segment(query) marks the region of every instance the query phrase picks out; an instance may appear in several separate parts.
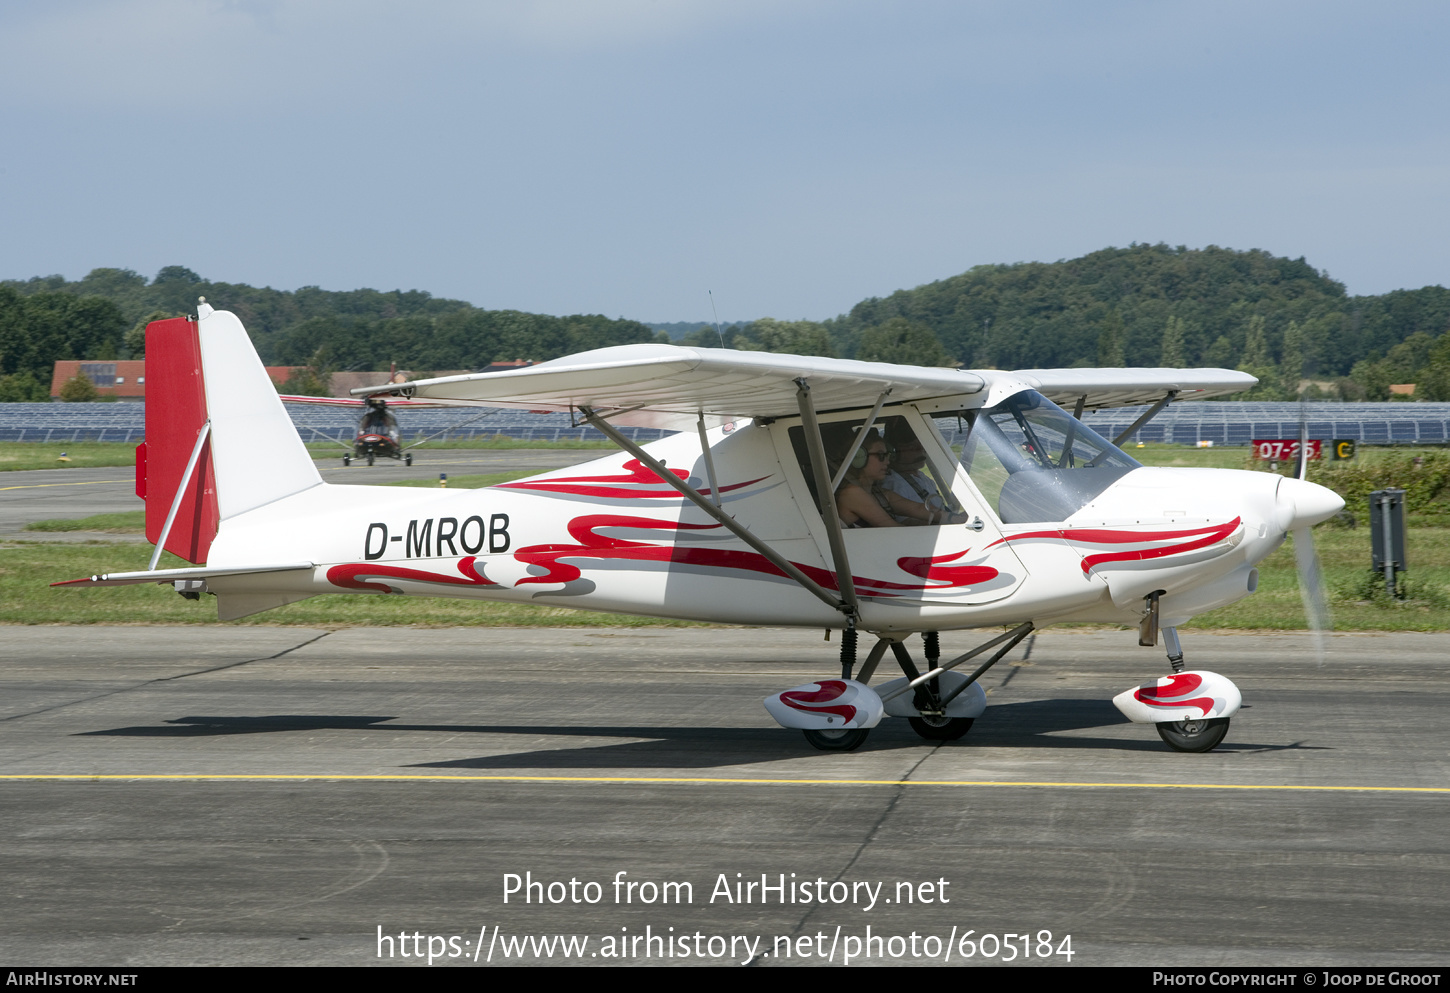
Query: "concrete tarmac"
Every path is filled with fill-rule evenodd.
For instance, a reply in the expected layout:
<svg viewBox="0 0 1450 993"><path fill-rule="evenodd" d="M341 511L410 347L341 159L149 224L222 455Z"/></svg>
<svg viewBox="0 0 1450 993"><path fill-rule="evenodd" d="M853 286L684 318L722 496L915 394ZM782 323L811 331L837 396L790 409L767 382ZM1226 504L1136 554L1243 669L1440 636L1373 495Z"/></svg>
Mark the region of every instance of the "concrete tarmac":
<svg viewBox="0 0 1450 993"><path fill-rule="evenodd" d="M1305 636L1188 635L1189 663L1236 679L1247 701L1219 750L1198 756L1170 752L1151 727L1126 723L1108 699L1167 668L1160 650L1136 648L1136 632L1041 632L985 677L990 707L961 742L927 744L902 721L886 720L856 753L819 753L765 715L763 696L835 671L834 650L817 632L763 629L390 629L9 627L0 646L1 956L23 965L308 964L426 965L431 935L438 965L543 963L806 964L926 964L1109 965L1438 966L1450 965L1450 741L1443 716L1450 701L1443 635L1335 636L1321 668ZM942 637L948 653L975 643L961 632ZM542 886L507 895L513 876Z"/></svg>

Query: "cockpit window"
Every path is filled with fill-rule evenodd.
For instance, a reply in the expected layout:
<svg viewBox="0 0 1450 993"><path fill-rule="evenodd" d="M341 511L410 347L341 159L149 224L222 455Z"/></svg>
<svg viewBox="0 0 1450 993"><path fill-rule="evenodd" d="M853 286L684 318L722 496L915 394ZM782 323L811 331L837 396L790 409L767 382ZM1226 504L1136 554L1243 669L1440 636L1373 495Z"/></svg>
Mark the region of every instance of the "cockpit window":
<svg viewBox="0 0 1450 993"><path fill-rule="evenodd" d="M1004 524L1064 521L1122 476L1141 465L1137 461L1034 390L1013 395L995 407L934 415L960 418L969 429L961 452L961 463Z"/></svg>

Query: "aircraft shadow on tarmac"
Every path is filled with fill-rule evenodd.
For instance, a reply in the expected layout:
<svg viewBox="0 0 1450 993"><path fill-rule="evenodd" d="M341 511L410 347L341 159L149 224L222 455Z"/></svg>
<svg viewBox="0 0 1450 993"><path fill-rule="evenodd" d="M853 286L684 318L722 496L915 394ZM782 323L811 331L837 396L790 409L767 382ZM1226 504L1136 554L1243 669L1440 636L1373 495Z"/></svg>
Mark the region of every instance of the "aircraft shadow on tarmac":
<svg viewBox="0 0 1450 993"><path fill-rule="evenodd" d="M778 728L723 728L608 725L576 726L536 724L396 724L389 715L271 715L263 716L187 716L156 725L78 732L81 736L146 737L203 737L302 731L390 731L523 736L548 739L591 738L637 739L569 748L534 748L502 754L418 764L419 768L487 769L592 768L707 768L773 760L827 755L806 750L798 736ZM1131 732L1128 723L1110 703L1099 699L1055 699L1009 703L991 707L965 738L950 747L997 748L1102 749L1123 752L1162 752L1166 747L1155 736ZM926 744L901 720L880 724L861 749L865 752L921 747ZM1228 742L1218 748L1220 752L1295 749L1303 746ZM1129 734L1091 735L1070 733L1100 729L1121 729Z"/></svg>

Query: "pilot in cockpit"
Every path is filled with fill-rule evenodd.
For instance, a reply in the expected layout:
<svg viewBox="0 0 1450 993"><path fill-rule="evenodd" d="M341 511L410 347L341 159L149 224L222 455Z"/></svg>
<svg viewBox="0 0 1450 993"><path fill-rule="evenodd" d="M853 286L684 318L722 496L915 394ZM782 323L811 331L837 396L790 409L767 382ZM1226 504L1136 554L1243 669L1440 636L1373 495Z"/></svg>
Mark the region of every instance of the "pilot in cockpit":
<svg viewBox="0 0 1450 993"><path fill-rule="evenodd" d="M836 492L837 513L844 528L888 527L948 523L952 516L944 510L935 510L921 502L887 488L884 484L891 471L889 446L876 429L871 428L856 452ZM849 437L838 445L832 468L839 465L850 445Z"/></svg>

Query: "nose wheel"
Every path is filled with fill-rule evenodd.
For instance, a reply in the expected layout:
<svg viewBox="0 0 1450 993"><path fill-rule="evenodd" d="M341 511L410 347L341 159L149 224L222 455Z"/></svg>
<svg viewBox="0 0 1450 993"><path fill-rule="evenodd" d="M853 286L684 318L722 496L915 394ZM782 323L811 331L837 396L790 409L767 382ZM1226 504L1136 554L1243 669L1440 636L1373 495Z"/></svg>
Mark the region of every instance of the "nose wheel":
<svg viewBox="0 0 1450 993"><path fill-rule="evenodd" d="M1175 722L1162 722L1155 725L1161 738L1174 750L1182 752L1207 752L1218 746L1226 736L1230 722L1229 718L1218 718Z"/></svg>
<svg viewBox="0 0 1450 993"><path fill-rule="evenodd" d="M860 747L865 741L869 733L868 728L857 728L855 729L804 729L803 734L808 743L818 750L840 752L852 751Z"/></svg>

